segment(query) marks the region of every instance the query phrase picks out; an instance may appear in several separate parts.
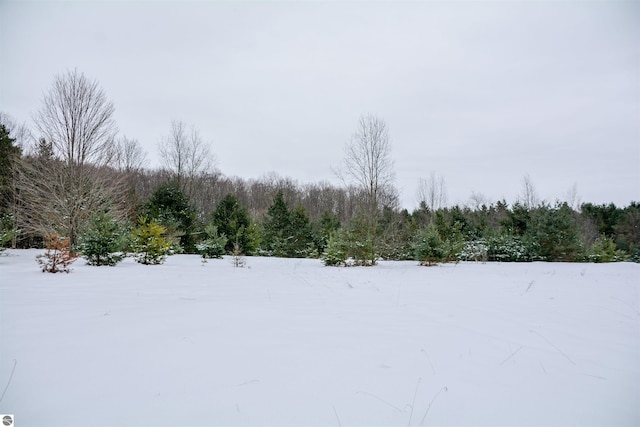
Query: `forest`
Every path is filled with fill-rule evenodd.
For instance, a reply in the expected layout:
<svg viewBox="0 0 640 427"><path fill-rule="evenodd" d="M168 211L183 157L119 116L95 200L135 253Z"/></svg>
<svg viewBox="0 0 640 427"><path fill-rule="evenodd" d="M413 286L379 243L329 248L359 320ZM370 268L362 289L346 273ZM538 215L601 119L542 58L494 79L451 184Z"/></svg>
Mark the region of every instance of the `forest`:
<svg viewBox="0 0 640 427"><path fill-rule="evenodd" d="M272 173L253 180L226 176L214 168L214 155L195 128L174 120L167 137L158 144L164 166L156 169L145 168L146 154L137 140L118 135L112 104L97 83L76 70L57 76L34 117L33 127L15 122L8 113L0 114L0 243L3 248L45 248L48 252L84 256L91 265L114 265L127 254L146 264L160 263L170 254L185 253L201 254L204 259L243 255L320 258L325 265L375 265L378 260L415 260L422 265L462 261L485 261L640 262L640 204L635 201L624 207L607 204L579 203L574 200L548 202L538 199L533 183L525 176L522 195L518 200L492 202L479 197L467 205L447 205L443 181L432 176L421 183L419 207L411 212L399 206L386 123L379 117L363 114L345 151L344 160L336 173L344 184L339 187L327 182L299 184L296 180Z"/></svg>

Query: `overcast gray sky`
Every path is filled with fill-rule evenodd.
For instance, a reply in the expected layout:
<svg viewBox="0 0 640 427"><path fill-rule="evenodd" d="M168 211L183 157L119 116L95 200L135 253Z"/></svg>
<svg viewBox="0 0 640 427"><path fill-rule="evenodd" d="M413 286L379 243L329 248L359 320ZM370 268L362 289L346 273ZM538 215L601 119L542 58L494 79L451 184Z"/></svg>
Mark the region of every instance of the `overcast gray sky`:
<svg viewBox="0 0 640 427"><path fill-rule="evenodd" d="M415 208L417 182L434 172L446 179L449 203L465 203L473 191L494 201L504 198L511 204L521 192L523 175L528 174L542 198L554 202L576 184L583 202L626 204L640 198L640 2L529 1L455 2L237 2L227 1L169 2L29 2L0 0L0 110L28 123L55 75L75 68L99 82L114 105L120 133L139 140L149 154L150 166L159 166L157 145L177 119L196 127L215 153L219 170L226 175L255 178L272 171L302 182L337 181L330 169L338 164L361 115L369 112L384 119L389 128L402 205Z"/></svg>

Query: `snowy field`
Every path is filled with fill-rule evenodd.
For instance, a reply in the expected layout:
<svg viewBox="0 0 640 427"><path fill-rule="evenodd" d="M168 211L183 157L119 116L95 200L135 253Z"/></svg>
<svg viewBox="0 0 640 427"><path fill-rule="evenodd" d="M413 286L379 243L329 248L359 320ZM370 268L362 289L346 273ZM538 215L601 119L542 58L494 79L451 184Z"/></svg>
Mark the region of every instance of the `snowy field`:
<svg viewBox="0 0 640 427"><path fill-rule="evenodd" d="M233 268L229 259L212 260L202 266L199 256L171 256L163 266L142 266L129 259L115 267L90 267L78 259L71 274L44 274L38 269L35 250L7 251L0 258L0 393L0 413L15 414L15 427L34 426L419 426L640 426L640 264L603 264L526 263L522 264L466 263L426 268L411 262L383 262L372 268L329 268L314 259L247 258L247 268Z"/></svg>

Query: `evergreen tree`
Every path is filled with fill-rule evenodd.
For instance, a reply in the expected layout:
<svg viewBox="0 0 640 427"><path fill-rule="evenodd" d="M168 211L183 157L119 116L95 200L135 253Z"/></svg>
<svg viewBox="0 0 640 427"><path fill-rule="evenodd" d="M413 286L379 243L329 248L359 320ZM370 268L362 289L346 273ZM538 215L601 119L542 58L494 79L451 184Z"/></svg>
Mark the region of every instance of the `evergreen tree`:
<svg viewBox="0 0 640 427"><path fill-rule="evenodd" d="M288 247L288 241L292 236L289 235L291 224L291 216L282 192L280 190L274 198L273 202L267 212L267 218L264 224L264 238L263 242L266 250L272 255L284 257L288 256L287 245Z"/></svg>
<svg viewBox="0 0 640 427"><path fill-rule="evenodd" d="M435 223L431 223L427 228L422 230L418 235L414 244L414 252L415 258L419 261L420 265L427 266L432 266L437 264L437 263L445 261L447 257L447 251L445 243L442 239Z"/></svg>
<svg viewBox="0 0 640 427"><path fill-rule="evenodd" d="M213 258L222 258L225 252L225 246L228 242L228 238L224 234L220 234L216 226L212 224L206 226L204 231L205 239L197 244L196 247L198 251L204 259Z"/></svg>
<svg viewBox="0 0 640 427"><path fill-rule="evenodd" d="M171 242L164 237L165 228L157 222L153 220L149 221L146 217L141 217L137 227L131 233L131 249L136 255L136 261L142 264L162 264L170 252L171 246Z"/></svg>
<svg viewBox="0 0 640 427"><path fill-rule="evenodd" d="M412 219L407 210L397 211L385 205L379 224L379 231L382 238L379 247L379 254L383 259L402 260L413 259L413 255L411 247L411 238L415 231Z"/></svg>
<svg viewBox="0 0 640 427"><path fill-rule="evenodd" d="M297 207L290 211L283 197L283 192L278 192L274 198L273 204L269 208L267 212L267 218L264 224L264 242L266 251L274 256L289 257L306 257L314 255L314 242L312 229L309 218L304 208L300 205L296 206Z"/></svg>
<svg viewBox="0 0 640 427"><path fill-rule="evenodd" d="M524 236L531 222L531 211L521 203L519 201L513 205L512 209L508 213L508 217L502 221L501 226L508 232L516 236Z"/></svg>
<svg viewBox="0 0 640 427"><path fill-rule="evenodd" d="M40 265L43 272L55 273L60 272L70 273L70 265L78 258L71 248L71 243L69 239L60 237L57 233L50 233L44 238L45 253L37 256L36 259Z"/></svg>
<svg viewBox="0 0 640 427"><path fill-rule="evenodd" d="M354 264L358 266L372 266L376 264L380 255L379 252L380 247L376 248L369 225L369 219L365 216L360 215L354 217L349 224L345 234L345 239L348 255L352 259Z"/></svg>
<svg viewBox="0 0 640 427"><path fill-rule="evenodd" d="M6 213L6 210L10 204L10 195L13 190L12 185L13 179L13 171L15 163L20 157L21 153L20 148L14 145L15 139L10 137L9 131L4 124L0 124L0 209L0 213Z"/></svg>
<svg viewBox="0 0 640 427"><path fill-rule="evenodd" d="M195 209L189 205L187 197L177 186L172 183L169 183L159 186L150 197L143 210L146 214L149 220L154 220L163 225L168 235L178 238L181 249L188 253L196 253L194 232L196 227L196 216Z"/></svg>
<svg viewBox="0 0 640 427"><path fill-rule="evenodd" d="M589 249L588 258L589 261L597 263L604 263L622 260L622 251L616 251L616 246L613 240L609 237L603 235L597 239Z"/></svg>
<svg viewBox="0 0 640 427"><path fill-rule="evenodd" d="M632 261L636 262L640 262L640 203L636 202L633 202L623 210L621 217L614 229L615 235L615 240L617 248L623 250L629 254Z"/></svg>
<svg viewBox="0 0 640 427"><path fill-rule="evenodd" d="M16 197L16 166L21 156L21 151L19 147L14 144L16 140L9 135L10 131L4 125L0 123L0 247L9 242L15 247L18 232L15 220L17 202Z"/></svg>
<svg viewBox="0 0 640 427"><path fill-rule="evenodd" d="M340 221L336 216L324 210L319 220L312 223L313 235L316 248L318 253L323 253L327 245L331 235L333 233L340 228Z"/></svg>
<svg viewBox="0 0 640 427"><path fill-rule="evenodd" d="M247 209L239 204L238 200L233 194L227 194L218 205L212 215L212 223L217 229L219 234L227 237L225 248L226 253L231 253L237 240L240 250L244 253L252 253L255 249L254 245L250 237L249 232L251 221Z"/></svg>
<svg viewBox="0 0 640 427"><path fill-rule="evenodd" d="M12 218L9 216L0 217L0 254L6 249L5 246L7 244L13 239L16 232L13 222Z"/></svg>
<svg viewBox="0 0 640 427"><path fill-rule="evenodd" d="M113 266L125 258L126 254L124 251L128 243L128 233L126 225L117 220L111 215L104 213L100 213L91 220L87 227L81 235L79 241L79 251L87 260L87 264L97 266L106 265Z"/></svg>
<svg viewBox="0 0 640 427"><path fill-rule="evenodd" d="M532 242L524 240L522 237L510 234L509 232L504 231L490 236L486 239L487 247L487 258L489 261L512 262L519 262L530 261L536 257L537 250L537 246Z"/></svg>
<svg viewBox="0 0 640 427"><path fill-rule="evenodd" d="M347 266L348 249L344 234L344 230L337 230L331 233L323 253L321 257L322 261L325 266Z"/></svg>
<svg viewBox="0 0 640 427"><path fill-rule="evenodd" d="M313 234L309 218L305 210L301 205L297 205L291 213L290 211L290 219L289 230L290 238L288 238L286 248L287 256L294 257L307 257L315 255Z"/></svg>
<svg viewBox="0 0 640 427"><path fill-rule="evenodd" d="M458 254L464 249L464 236L461 231L464 226L460 221L459 215L447 214L446 210L438 210L435 215L434 220L431 225L435 228L439 235L443 246L444 254L444 260L452 261L458 259Z"/></svg>
<svg viewBox="0 0 640 427"><path fill-rule="evenodd" d="M573 210L566 203L558 204L554 207L544 204L541 205L531 213L531 220L530 224L527 228L527 234L525 237L530 239L537 244L537 254L542 260L551 261L578 261L583 259L583 250L582 245L578 237L578 229Z"/></svg>
<svg viewBox="0 0 640 427"><path fill-rule="evenodd" d="M582 215L590 219L596 226L599 233L611 238L614 234L616 226L623 215L623 212L612 203L608 205L603 204L601 205L595 205L591 203L584 203L581 207Z"/></svg>

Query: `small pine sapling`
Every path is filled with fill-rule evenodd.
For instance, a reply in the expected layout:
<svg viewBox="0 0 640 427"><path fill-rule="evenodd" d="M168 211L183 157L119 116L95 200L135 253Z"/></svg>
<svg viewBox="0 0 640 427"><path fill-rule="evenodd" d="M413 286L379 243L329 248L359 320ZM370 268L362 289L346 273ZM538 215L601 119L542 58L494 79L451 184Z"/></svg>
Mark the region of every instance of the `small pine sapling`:
<svg viewBox="0 0 640 427"><path fill-rule="evenodd" d="M246 265L246 261L242 253L239 243L238 239L237 237L235 242L233 250L231 254L232 258L232 262L233 266L237 268L241 268L245 266Z"/></svg>
<svg viewBox="0 0 640 427"><path fill-rule="evenodd" d="M0 253L1 253L6 249L4 245L10 241L12 241L11 240L13 236L11 232L7 230L0 230Z"/></svg>
<svg viewBox="0 0 640 427"><path fill-rule="evenodd" d="M71 270L69 266L74 262L77 256L71 249L69 239L63 239L56 233L50 233L45 238L45 246L46 252L36 257L37 262L41 265L42 271L52 273L62 272L69 273Z"/></svg>
<svg viewBox="0 0 640 427"><path fill-rule="evenodd" d="M228 240L225 235L219 235L217 227L212 224L208 224L205 228L204 232L206 237L202 242L196 244L196 248L204 260L214 258L219 259L225 254L225 246Z"/></svg>
<svg viewBox="0 0 640 427"><path fill-rule="evenodd" d="M13 225L13 219L9 216L0 217L0 254L6 249L5 245L10 242L14 239L18 232Z"/></svg>
<svg viewBox="0 0 640 427"><path fill-rule="evenodd" d="M447 256L447 252L445 249L445 243L441 238L435 226L431 225L427 229L422 231L418 236L417 240L414 244L414 251L415 257L422 266L433 266L440 262L445 261Z"/></svg>
<svg viewBox="0 0 640 427"><path fill-rule="evenodd" d="M337 231L330 234L327 244L321 258L325 266L347 266L347 251L346 244L340 231Z"/></svg>
<svg viewBox="0 0 640 427"><path fill-rule="evenodd" d="M80 253L87 259L87 264L96 266L107 265L112 267L126 257L125 248L128 243L128 235L126 226L113 217L107 214L102 213L94 217L85 231L80 237L79 248Z"/></svg>
<svg viewBox="0 0 640 427"><path fill-rule="evenodd" d="M588 256L588 260L591 262L600 263L605 263L619 261L624 259L624 252L616 250L616 245L612 238L603 235L598 238L590 248Z"/></svg>
<svg viewBox="0 0 640 427"><path fill-rule="evenodd" d="M171 249L171 242L164 237L165 229L162 225L154 221L147 222L145 217L140 218L138 227L133 230L131 234L131 248L136 255L136 261L142 264L148 265L153 264L162 264L165 260Z"/></svg>

